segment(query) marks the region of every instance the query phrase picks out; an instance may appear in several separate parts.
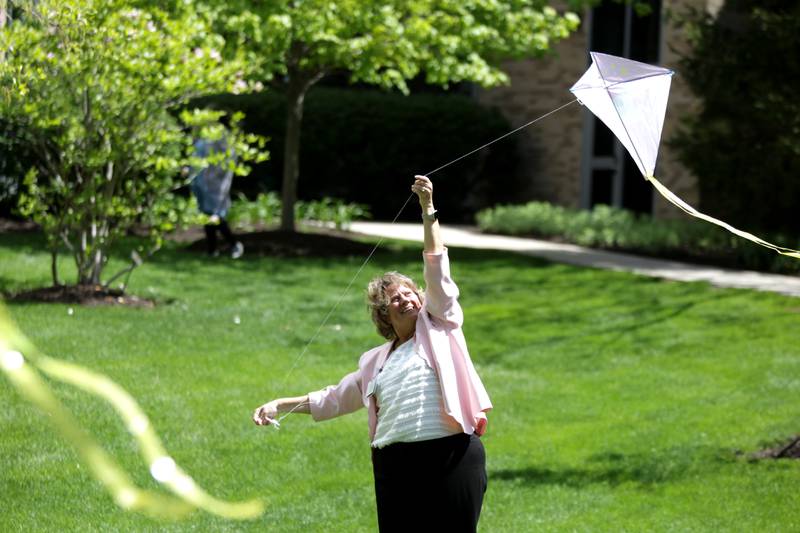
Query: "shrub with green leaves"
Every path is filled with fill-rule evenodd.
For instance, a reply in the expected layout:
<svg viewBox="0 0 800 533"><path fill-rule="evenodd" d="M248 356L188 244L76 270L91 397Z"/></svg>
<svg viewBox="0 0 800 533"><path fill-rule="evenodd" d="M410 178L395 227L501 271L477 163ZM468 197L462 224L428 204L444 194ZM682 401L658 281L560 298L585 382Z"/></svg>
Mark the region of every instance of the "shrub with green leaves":
<svg viewBox="0 0 800 533"><path fill-rule="evenodd" d="M337 229L346 229L353 221L370 218L369 209L364 205L353 203L348 203L340 199L326 197L319 200L295 202L295 219L303 221L310 221L331 224ZM281 200L275 192L258 194L252 202L242 195L232 203L228 216L228 221L237 227L246 229L258 225L271 225L276 224L280 221L281 207Z"/></svg>
<svg viewBox="0 0 800 533"><path fill-rule="evenodd" d="M235 124L242 118L234 115L230 131L218 122L223 112L194 110L174 112L199 95L239 88L247 71L245 62L234 55L224 59L220 52L225 44L222 37L212 31L208 17L189 3L164 4L172 11L165 11L159 2L124 0L42 0L14 2L13 19L0 29L0 46L4 57L0 64L0 118L8 125L0 143L13 152L24 146L31 161L20 196L19 211L43 227L51 254L51 271L54 284L59 284L57 257L65 250L76 261L78 285L100 285L110 246L135 225L151 228L151 252L159 247L162 234L171 230L191 212L189 202L178 201L173 192L187 181L181 177L181 168L208 163L192 156L192 137L219 138L223 134L240 162L264 157L254 135L244 135ZM131 253L134 267L141 253ZM238 174L247 170L236 165Z"/></svg>

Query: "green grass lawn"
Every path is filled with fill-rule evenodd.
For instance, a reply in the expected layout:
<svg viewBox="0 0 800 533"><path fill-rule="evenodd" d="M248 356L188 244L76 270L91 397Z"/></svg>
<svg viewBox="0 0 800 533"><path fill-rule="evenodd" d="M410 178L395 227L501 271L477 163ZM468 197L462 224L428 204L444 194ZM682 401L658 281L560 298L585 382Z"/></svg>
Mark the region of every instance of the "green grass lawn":
<svg viewBox="0 0 800 533"><path fill-rule="evenodd" d="M746 455L800 431L797 399L800 392L800 300L773 294L713 288L705 284L667 282L621 273L564 266L509 253L450 249L454 278L460 284L470 351L495 405L485 438L490 483L481 520L482 531L800 531L800 461L749 461ZM381 342L368 318L362 289L371 276L394 268L421 279L420 246L395 244L375 256L289 378L287 372L364 259L280 259L247 257L236 262L167 249L133 274L130 292L159 300L156 309L93 307L15 303L8 307L21 328L45 353L103 371L131 392L146 410L171 455L210 493L226 499L264 498L269 503L265 516L250 522L226 521L198 511L184 522L164 523L120 510L38 411L22 400L3 378L0 383L0 531L373 531L376 527L365 411L320 424L298 414L288 417L279 431L252 425L252 409L275 396L301 394L334 382L354 368L361 352ZM123 425L108 406L72 388L54 384L59 396L143 487L157 489ZM0 291L49 284L49 259L35 235L0 235Z"/></svg>

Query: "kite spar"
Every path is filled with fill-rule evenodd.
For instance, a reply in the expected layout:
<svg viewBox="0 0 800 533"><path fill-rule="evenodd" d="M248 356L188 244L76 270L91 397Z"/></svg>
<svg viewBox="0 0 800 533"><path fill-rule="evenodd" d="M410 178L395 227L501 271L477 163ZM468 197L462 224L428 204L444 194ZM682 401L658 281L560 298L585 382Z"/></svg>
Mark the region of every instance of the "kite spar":
<svg viewBox="0 0 800 533"><path fill-rule="evenodd" d="M688 214L719 226L738 236L787 256L800 259L800 251L775 245L747 232L738 229L725 222L700 212L677 196L655 178L654 172L673 71L668 69L598 52L590 52L592 63L589 68L570 90L580 102L584 105L611 130L630 154L642 174L664 198Z"/></svg>

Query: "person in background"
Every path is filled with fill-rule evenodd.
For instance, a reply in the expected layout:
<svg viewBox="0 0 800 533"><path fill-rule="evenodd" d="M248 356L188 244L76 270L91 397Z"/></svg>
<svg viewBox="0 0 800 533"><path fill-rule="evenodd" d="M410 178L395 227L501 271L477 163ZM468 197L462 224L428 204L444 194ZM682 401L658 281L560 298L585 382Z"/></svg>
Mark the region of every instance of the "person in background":
<svg viewBox="0 0 800 533"><path fill-rule="evenodd" d="M299 397L272 400L256 409L252 418L258 426L274 424L279 413L298 412L310 414L317 421L334 418L367 406L379 531L476 531L487 483L485 452L480 437L486 431L488 411L493 407L470 358L462 330L463 314L457 299L460 292L451 278L447 250L443 245L432 197L433 187L427 176L416 176L412 191L418 195L422 211L424 234L423 260L426 289L424 294L409 277L391 271L369 282L367 294L370 313L379 333L387 342L362 354L357 370L343 377L339 384Z"/></svg>
<svg viewBox="0 0 800 533"><path fill-rule="evenodd" d="M243 255L244 247L242 243L236 240L226 220L227 213L231 205L230 190L234 171L222 162L209 164L194 175L191 182L191 190L197 199L199 211L210 216L209 222L204 226L206 237L208 255L219 256L217 232L221 233L230 248L231 257L236 260ZM223 138L215 141L199 139L194 142L195 156L205 158L220 153L224 153L227 149L227 144Z"/></svg>

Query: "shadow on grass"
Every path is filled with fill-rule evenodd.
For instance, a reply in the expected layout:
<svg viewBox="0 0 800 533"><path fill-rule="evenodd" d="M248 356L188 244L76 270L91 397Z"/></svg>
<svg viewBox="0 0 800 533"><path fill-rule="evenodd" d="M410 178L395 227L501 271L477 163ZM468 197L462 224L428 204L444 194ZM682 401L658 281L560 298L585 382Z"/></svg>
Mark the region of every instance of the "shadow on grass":
<svg viewBox="0 0 800 533"><path fill-rule="evenodd" d="M600 354L623 339L632 337L645 331L656 331L660 327L672 322L696 308L711 304L718 307L725 306L725 300L735 298L736 294L730 291L708 290L689 285L673 290L660 291L662 296L657 299L649 300L650 294L649 288L654 280L628 280L618 286L606 276L598 276L595 281L590 281L580 290L573 289L567 293L573 300L562 301L560 295L550 287L552 298L541 298L542 305L549 310L545 316L538 314L534 320L523 310L516 314L502 316L503 327L507 330L541 329L543 333L539 338L527 339L524 343L511 346L509 350L498 351L488 356L484 354L484 362L488 364L502 364L521 350L549 350L568 343L590 342L594 348L592 353ZM575 302L583 293L598 297L586 305ZM496 318L489 320L491 331L498 332L490 323L498 323ZM565 276L581 277L580 271Z"/></svg>
<svg viewBox="0 0 800 533"><path fill-rule="evenodd" d="M244 256L236 261L225 256L210 258L202 251L190 251L187 244L168 241L163 248L144 262L143 269L148 265L170 265L184 271L218 265L222 265L244 272L257 270L263 271L265 261L270 268L285 269L295 268L298 264L321 265L352 265L354 274L359 266L366 261L369 253L355 253L341 257L319 257L312 254L304 257L284 257L265 255L248 254L246 249ZM481 265L483 273L498 268L540 268L554 265L542 259L517 254L477 249L458 248L451 250L451 263L468 266ZM408 265L422 265L422 243L391 240L384 240L369 261L372 265L389 270L404 268ZM21 253L37 253L49 256L44 235L37 231L0 233L0 247L5 247ZM131 250L139 246L147 247L147 241L141 238L127 237L116 243L108 253L112 259L128 262ZM341 238L343 245L354 242L366 244L369 249L379 240L359 237L351 240ZM60 262L72 260L68 252L62 249Z"/></svg>
<svg viewBox="0 0 800 533"><path fill-rule="evenodd" d="M490 480L502 482L519 483L532 486L549 485L556 485L579 488L594 484L600 484L614 486L631 483L645 487L653 487L660 484L673 482L693 476L710 474L735 460L734 456L723 451L686 446L665 450L655 451L651 454L639 453L626 454L615 452L607 452L590 457L583 467L555 467L531 466L515 469L489 470Z"/></svg>
<svg viewBox="0 0 800 533"><path fill-rule="evenodd" d="M553 336L542 340L539 344L551 346L561 342L579 340L577 339L602 336L610 336L607 341L596 344L598 352L612 345L624 337L653 326L658 326L676 318L686 313L698 305L713 302L718 303L731 296L721 293L716 293L709 297L697 298L690 301L664 306L643 306L631 309L630 313L634 318L628 323L610 327L601 327L587 330L581 334Z"/></svg>
<svg viewBox="0 0 800 533"><path fill-rule="evenodd" d="M200 268L205 266L222 265L244 272L257 270L262 271L265 263L280 270L291 270L299 265L320 266L350 266L354 275L369 256L369 252L341 257L320 257L311 255L303 257L274 257L267 255L248 254L246 249L243 257L236 260L225 257L211 258L201 251L196 251L174 245L157 253L148 261L153 264L170 264L182 269ZM468 266L480 265L485 271L495 268L539 268L549 266L548 262L532 257L488 250L479 250L460 248L450 252L451 263ZM422 245L397 241L384 241L369 259L369 263L374 268L389 270L422 267Z"/></svg>
<svg viewBox="0 0 800 533"><path fill-rule="evenodd" d="M47 253L46 240L43 234L38 231L16 231L12 232L6 232L0 233L0 247L9 248L14 249L15 252L32 253Z"/></svg>
<svg viewBox="0 0 800 533"><path fill-rule="evenodd" d="M548 293L547 305L558 309L549 315L548 320L555 323L562 320L567 331L576 331L571 326L576 315L586 312L596 313L607 306L635 305L638 310L632 322L605 327L603 322L598 322L599 327L581 328L577 334L565 333L537 340L532 346L546 346L585 336L610 333L623 336L639 329L671 319L691 309L699 300L695 300L696 289L686 290L691 299L680 297L667 302L641 302L643 293L660 281L618 273L609 273L552 263L542 259L515 253L463 248L451 248L450 255L454 277L462 289L462 305L468 307L474 295L479 295L475 300L495 299L512 303L519 291ZM330 281L332 290L337 291L339 283L346 284L346 278L354 277L367 259L368 254L339 257L276 257L246 253L237 261L227 257L211 258L201 251L189 251L186 244L170 241L139 268L146 269L150 266L178 272L216 275L226 270L230 273L280 278L287 283L303 283L303 267L310 267L309 271L318 276L320 267L335 274ZM422 270L422 244L386 239L369 260L368 272L398 270L409 273L415 278ZM20 252L33 252L43 254L43 260L48 261L44 236L37 232L0 233L0 246ZM132 247L146 244L145 239L125 238L111 250L111 258L127 264ZM0 285L3 291L31 288L11 279L2 279ZM512 321L519 321L519 328L529 328L531 324L527 313L521 313ZM578 302L567 305L565 311L557 311L567 294ZM366 284L367 272L355 280L354 289ZM352 240L373 245L378 240L360 237ZM591 298L600 293L607 299L599 304ZM61 256L61 262L71 261L67 254ZM136 280L138 269L131 276Z"/></svg>
<svg viewBox="0 0 800 533"><path fill-rule="evenodd" d="M0 299L7 298L9 294L17 291L30 289L38 285L34 283L22 282L20 280L5 276L0 275Z"/></svg>

